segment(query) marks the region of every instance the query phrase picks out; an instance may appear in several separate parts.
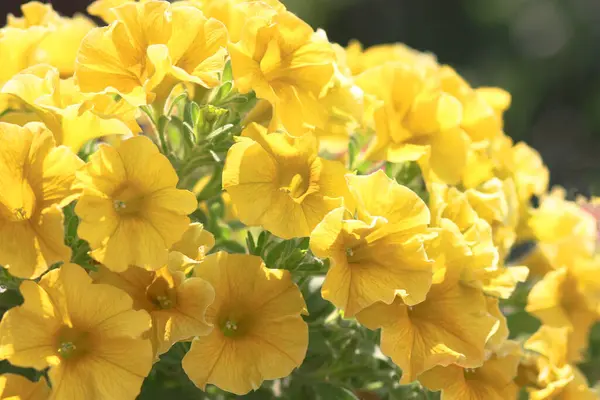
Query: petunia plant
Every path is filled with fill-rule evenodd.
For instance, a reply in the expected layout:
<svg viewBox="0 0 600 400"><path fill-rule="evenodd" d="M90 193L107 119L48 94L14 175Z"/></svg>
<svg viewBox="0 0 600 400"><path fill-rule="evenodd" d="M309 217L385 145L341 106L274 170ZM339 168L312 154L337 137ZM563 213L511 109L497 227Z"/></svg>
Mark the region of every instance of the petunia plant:
<svg viewBox="0 0 600 400"><path fill-rule="evenodd" d="M598 198L569 199L562 188L549 189L549 171L536 151L504 133L503 114L510 107L511 95L499 88L473 88L452 67L439 64L434 56L397 43L364 49L355 41L346 48L329 41L324 30L315 30L276 0L95 0L87 11L107 24L99 27L87 17L64 18L47 5L33 1L22 6L23 17L10 15L0 33L0 241L0 398L33 400L224 399L443 399L448 400L595 399L599 368L600 272Z"/></svg>

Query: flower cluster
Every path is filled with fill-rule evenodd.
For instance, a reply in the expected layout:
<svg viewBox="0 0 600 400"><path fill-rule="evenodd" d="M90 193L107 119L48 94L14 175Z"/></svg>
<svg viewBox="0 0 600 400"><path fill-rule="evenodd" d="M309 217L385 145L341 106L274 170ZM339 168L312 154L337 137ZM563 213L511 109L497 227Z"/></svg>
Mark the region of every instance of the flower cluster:
<svg viewBox="0 0 600 400"><path fill-rule="evenodd" d="M48 5L33 1L22 6L23 17L9 16L7 25L0 29L0 54L7 56L0 68L0 277L1 283L0 360L34 372L29 375L7 374L0 376L0 397L57 400L146 398L170 371L170 386L187 385L187 390L239 395L262 389L267 398L351 398L441 391L444 400L508 400L527 392L531 399L598 399L578 365L586 360L590 330L600 319L600 270L598 198L569 200L560 187L549 191L549 172L537 152L523 143L514 143L504 131L503 114L510 106L510 94L496 87L473 88L450 66L439 64L435 57L396 43L363 49L356 41L345 48L330 41L275 0L96 0L87 11L108 24L100 27L86 17L63 18ZM522 329L514 315L527 315L532 329Z"/></svg>

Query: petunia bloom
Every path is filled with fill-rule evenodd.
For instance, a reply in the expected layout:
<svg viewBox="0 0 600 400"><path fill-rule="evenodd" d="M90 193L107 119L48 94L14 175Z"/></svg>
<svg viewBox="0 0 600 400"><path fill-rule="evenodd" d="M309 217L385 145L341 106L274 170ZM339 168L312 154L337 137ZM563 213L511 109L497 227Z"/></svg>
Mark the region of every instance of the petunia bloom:
<svg viewBox="0 0 600 400"><path fill-rule="evenodd" d="M215 287L216 299L207 312L207 321L216 326L210 335L194 339L191 348L181 363L188 376L199 388L204 389L207 384L213 384L224 390L239 395L258 389L263 381L285 377L301 364L306 354L308 342L308 327L300 315L307 310L299 288L292 282L289 271L267 269L258 256L218 253L209 256L194 270L194 275L207 281Z"/></svg>
<svg viewBox="0 0 600 400"><path fill-rule="evenodd" d="M52 398L58 400L109 398L117 400L134 398L139 392L143 380L150 371L152 363L151 341L139 338L150 328L150 318L145 311L133 311L132 300L125 292L108 285L94 284L83 268L73 264L66 264L44 275L38 284L32 281L22 282L20 289L24 299L23 304L7 311L0 323L0 358L18 366L40 369L50 368L48 373L53 390Z"/></svg>
<svg viewBox="0 0 600 400"><path fill-rule="evenodd" d="M314 32L310 26L290 12L268 7L263 12L250 14L242 32L239 42L231 44L229 48L233 75L237 89L242 93L247 93L253 90L258 98L267 100L274 108L274 116L292 136L298 137L318 127L323 127L326 122L321 111L319 99L325 93L334 74L335 53L327 39ZM255 2L254 6L260 6L260 2Z"/></svg>
<svg viewBox="0 0 600 400"><path fill-rule="evenodd" d="M389 304L393 303L396 296L400 296L408 306L423 302L432 282L432 262L425 253L424 243L428 235L429 212L425 204L416 193L388 178L382 170L367 176L346 175L350 189L354 195L364 220L354 219L349 211L343 207L330 211L311 233L310 247L316 256L331 259L331 265L322 287L322 297L342 309L348 318L379 301Z"/></svg>
<svg viewBox="0 0 600 400"><path fill-rule="evenodd" d="M172 271L167 266L155 271L150 271L133 266L121 273L115 273L101 266L98 273L93 275L94 282L110 284L128 293L134 300L133 309L147 311L152 318L152 329L149 336L153 346L154 354L158 356L168 351L173 344L179 341L206 335L213 329L205 320L205 313L207 308L214 299L214 291L211 285L199 278L193 278L185 279L184 271Z"/></svg>
<svg viewBox="0 0 600 400"><path fill-rule="evenodd" d="M62 208L77 197L77 193L71 189L75 171L84 163L65 146L56 147L52 133L41 124L31 123L21 127L12 124L0 123L0 202L0 264L7 268L12 275L23 278L37 278L54 263L71 259L71 251L63 242L64 233Z"/></svg>
<svg viewBox="0 0 600 400"><path fill-rule="evenodd" d="M455 364L464 368L479 368L485 360L485 344L496 328L497 320L487 312L487 305L484 295L480 290L460 284L458 280L458 271L452 270L447 272L443 281L432 285L425 301L413 306L405 305L399 296L391 305L376 303L357 314L358 321L370 329L382 328L381 339L381 350L393 360L403 371L400 383L407 383L415 380L421 374L439 365L444 366Z"/></svg>
<svg viewBox="0 0 600 400"><path fill-rule="evenodd" d="M96 26L93 21L82 15L78 14L71 18L61 16L53 9L51 4L46 4L36 1L31 1L20 6L24 16L19 17L9 14L7 20L7 29L20 30L23 36L36 37L39 32L44 32L43 36L19 54L19 50L13 49L18 53L14 56L21 56L24 62L23 68L39 64L50 64L58 69L62 77L71 77L74 71L76 54L82 40L87 33ZM14 74L20 70L12 70Z"/></svg>
<svg viewBox="0 0 600 400"><path fill-rule="evenodd" d="M135 111L124 105L124 101L118 102L106 95L100 95L95 98L87 99L80 93L76 89L72 78L66 79L60 79L58 70L48 65L36 65L13 76L0 90L1 95L7 96L13 102L18 105L15 109L4 114L3 119L21 118L30 121L42 121L52 131L58 144L67 146L76 152L89 140L103 136L120 135L129 135L137 133L141 130L135 121Z"/></svg>
<svg viewBox="0 0 600 400"><path fill-rule="evenodd" d="M128 2L110 10L117 19L109 26L94 29L83 40L77 57L75 77L83 92L118 94L135 106L150 104L159 95L159 101L164 101L173 86L179 82L191 82L207 88L215 87L219 82L219 75L223 70L225 63L227 36L226 28L218 20L207 19L197 7L152 0L138 3Z"/></svg>
<svg viewBox="0 0 600 400"><path fill-rule="evenodd" d="M249 17L262 16L268 16L275 12L285 12L286 8L279 0L261 0L258 2L255 0L213 0L209 1L197 0L190 0L189 2L197 7L209 18L213 18L220 21L226 26L229 36L229 40L233 43L237 43L242 37L246 23Z"/></svg>
<svg viewBox="0 0 600 400"><path fill-rule="evenodd" d="M588 338L592 325L600 319L598 311L589 305L579 287L578 279L566 266L559 269L548 272L543 279L537 282L530 292L525 310L541 320L543 324L550 327L561 328L566 327L568 331L568 344L566 362L580 362L583 358L588 345ZM585 279L597 280L592 274Z"/></svg>
<svg viewBox="0 0 600 400"><path fill-rule="evenodd" d="M223 188L230 195L240 220L247 225L260 225L281 238L306 237L328 212L340 206L344 198L347 204L352 201L344 177L346 169L340 162L326 160L318 157L318 145L316 139L310 135L291 140L285 133L275 133L267 134L266 128L254 123L245 128L240 139L230 149L226 158L223 174Z"/></svg>
<svg viewBox="0 0 600 400"><path fill-rule="evenodd" d="M189 191L177 189L178 177L167 157L159 153L158 149L146 136L138 136L123 141L118 148L102 144L98 151L91 156L89 162L77 173L74 187L83 192L74 210L80 219L78 235L89 242L92 250L91 256L108 268L116 272L122 272L132 265L153 269L157 269L167 264L169 246L179 241L189 225L188 215L196 209L197 203L195 196Z"/></svg>
<svg viewBox="0 0 600 400"><path fill-rule="evenodd" d="M41 377L37 382L33 382L22 376L8 373L0 376L0 399L29 400L47 400L50 396L50 389L44 377Z"/></svg>
<svg viewBox="0 0 600 400"><path fill-rule="evenodd" d="M374 114L376 135L367 151L366 158L377 161L383 160L396 163L408 161L427 160L427 165L442 181L452 184L459 181L467 162L467 155L470 145L470 138L459 126L462 119L462 107L458 100L441 89L438 82L419 68L409 63L390 62L365 71L355 78L357 84L365 93L373 96L381 102Z"/></svg>
<svg viewBox="0 0 600 400"><path fill-rule="evenodd" d="M516 375L521 353L519 344L515 342L505 342L502 348L490 355L480 368L463 368L456 365L452 365L445 367L439 366L432 369L419 376L419 381L425 386L431 390L441 391L444 400L517 400L518 387L513 381Z"/></svg>
<svg viewBox="0 0 600 400"><path fill-rule="evenodd" d="M518 375L515 381L526 388L531 400L548 400L552 399L569 400L592 400L597 399L597 395L589 388L588 383L582 371L567 362L568 344L568 327L556 328L543 325L525 342L524 347L526 351L518 370Z"/></svg>
<svg viewBox="0 0 600 400"><path fill-rule="evenodd" d="M169 264L155 271L150 271L134 266L130 267L125 271L118 274L100 265L98 272L92 274L93 282L110 284L128 293L133 299L133 308L137 310L146 310L152 318L152 327L150 336L156 356L163 354L176 342L211 333L212 327L205 319L206 308L213 302L215 295L213 287L203 279L194 277L186 279L185 270L198 264L190 257L195 257L200 260L204 258L204 252L211 248L215 239L203 229L201 224L191 224L181 241L177 243L171 248Z"/></svg>

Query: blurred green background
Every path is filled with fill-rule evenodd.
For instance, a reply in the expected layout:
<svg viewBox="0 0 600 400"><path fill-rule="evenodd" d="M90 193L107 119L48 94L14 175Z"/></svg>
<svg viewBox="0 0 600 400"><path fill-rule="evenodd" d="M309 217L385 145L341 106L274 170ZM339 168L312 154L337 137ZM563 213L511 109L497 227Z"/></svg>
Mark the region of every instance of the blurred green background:
<svg viewBox="0 0 600 400"><path fill-rule="evenodd" d="M506 117L506 131L517 140L524 140L541 152L552 173L552 183L565 186L571 193L600 194L600 1L593 0L282 0L289 8L315 27L324 28L332 41L345 45L353 37L367 46L387 42L403 42L417 49L435 53L441 62L452 65L474 85L501 86L513 94L513 103ZM90 0L52 0L54 7L65 15L84 11ZM22 0L5 0L0 2L0 15L18 12Z"/></svg>

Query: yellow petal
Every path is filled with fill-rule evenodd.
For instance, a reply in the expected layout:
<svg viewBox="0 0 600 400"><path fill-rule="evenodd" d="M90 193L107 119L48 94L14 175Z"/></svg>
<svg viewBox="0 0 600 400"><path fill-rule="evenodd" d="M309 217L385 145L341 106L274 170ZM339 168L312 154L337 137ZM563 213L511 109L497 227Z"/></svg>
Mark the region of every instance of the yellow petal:
<svg viewBox="0 0 600 400"><path fill-rule="evenodd" d="M48 366L48 358L56 356L57 350L54 335L61 327L61 319L48 294L39 286L33 282L26 281L20 287L25 301L23 305L7 311L0 322L0 358L9 360L13 365L43 369Z"/></svg>
<svg viewBox="0 0 600 400"><path fill-rule="evenodd" d="M203 225L199 223L192 223L184 233L180 240L171 246L171 251L179 252L188 257L194 260L202 260L207 252L215 246L215 238L211 233L204 229Z"/></svg>
<svg viewBox="0 0 600 400"><path fill-rule="evenodd" d="M176 306L172 309L159 310L152 312L153 324L153 329L157 334L158 346L156 350L158 355L162 354L168 351L172 344L178 341L185 340L198 336L206 336L212 331L213 327L205 319L206 310L214 300L215 295L214 290L209 283L199 278L191 278L185 280L177 289L177 293Z"/></svg>
<svg viewBox="0 0 600 400"><path fill-rule="evenodd" d="M479 367L484 361L484 346L497 320L487 313L484 296L477 290L454 283L447 278L443 283L433 285L425 301L409 308L397 300L385 309L377 305L366 309L357 315L357 319L369 327L377 327L378 323L384 323L382 332L381 347L403 371L401 382L406 383L413 381L420 374L438 365L449 365L454 363L467 368ZM382 313L387 315L373 315Z"/></svg>
<svg viewBox="0 0 600 400"><path fill-rule="evenodd" d="M359 216L367 221L371 218L378 216L386 218L392 224L400 229L408 229L427 225L430 220L429 210L423 201L412 191L406 187L398 184L385 175L383 171L379 170L367 176L345 175L351 190L356 198Z"/></svg>
<svg viewBox="0 0 600 400"><path fill-rule="evenodd" d="M29 381L28 379L20 375L10 374L5 374L0 377L0 397L6 399L47 400L50 395L50 389L44 377L42 377L36 382Z"/></svg>

